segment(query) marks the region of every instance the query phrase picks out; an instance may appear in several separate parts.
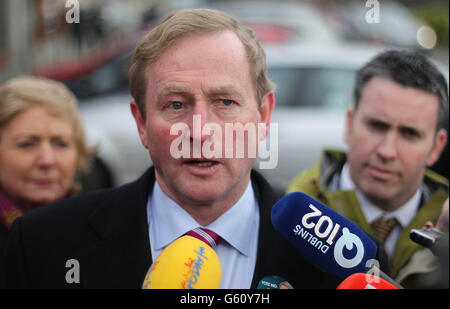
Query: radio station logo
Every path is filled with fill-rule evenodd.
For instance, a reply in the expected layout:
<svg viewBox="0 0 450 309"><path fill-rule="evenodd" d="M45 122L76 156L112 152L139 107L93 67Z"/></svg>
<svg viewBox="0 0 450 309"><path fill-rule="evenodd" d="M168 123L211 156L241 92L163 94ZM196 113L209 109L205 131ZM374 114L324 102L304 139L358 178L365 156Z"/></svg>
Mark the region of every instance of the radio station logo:
<svg viewBox="0 0 450 309"><path fill-rule="evenodd" d="M360 238L355 234L351 233L348 227L341 227L339 223L334 223L330 217L323 215L321 211L311 204L308 206L312 211L305 214L301 220L301 224L297 224L293 230L294 234L304 239L307 243L315 248L322 254L327 254L331 247L332 248L334 258L337 264L344 268L352 268L358 265L362 262L364 255L364 246Z"/></svg>
<svg viewBox="0 0 450 309"><path fill-rule="evenodd" d="M195 285L196 285L201 275L201 271L204 263L208 260L207 256L205 254L205 247L200 246L198 250L194 250L194 252L197 256L193 259L194 258L189 257L187 262L183 265L187 266L187 270L184 276L184 280L181 283L181 289L195 289Z"/></svg>

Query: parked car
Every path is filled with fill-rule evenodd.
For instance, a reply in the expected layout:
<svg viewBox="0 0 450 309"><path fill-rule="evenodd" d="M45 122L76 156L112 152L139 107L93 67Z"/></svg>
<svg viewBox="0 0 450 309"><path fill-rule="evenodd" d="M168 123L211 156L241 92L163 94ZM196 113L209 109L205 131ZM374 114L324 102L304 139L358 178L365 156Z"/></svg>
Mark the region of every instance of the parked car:
<svg viewBox="0 0 450 309"><path fill-rule="evenodd" d="M353 1L343 3L327 2L325 6L327 14L326 19L330 26L337 30L341 33L341 37L351 40L365 41L374 44L382 44L386 46L393 46L423 51L427 49L432 49L435 45L436 32L424 22L416 17L405 2L403 4L397 1L383 1L379 6L378 14L379 22L368 22L366 18L374 6L374 2L366 6L365 2Z"/></svg>
<svg viewBox="0 0 450 309"><path fill-rule="evenodd" d="M187 8L208 8L220 10L238 18L240 20L250 24L266 25L270 27L274 30L273 27L289 29L289 36L283 35L283 41L307 42L310 44L315 44L328 45L333 44L343 39L343 35L333 27L329 27L324 15L320 10L316 3L299 1L285 1L235 0L216 0L212 1L204 0L173 0L169 1L157 1L152 8L152 17L158 19L172 11ZM263 32L265 37L270 32ZM257 32L259 30L252 27Z"/></svg>
<svg viewBox="0 0 450 309"><path fill-rule="evenodd" d="M291 41L303 42L310 44L328 45L337 43L342 39L341 34L328 27L324 18L317 6L312 3L305 2L279 1L266 1L250 0L228 1L214 1L209 4L211 8L220 10L232 15L243 21L273 25L281 25L293 29L296 34L291 37Z"/></svg>

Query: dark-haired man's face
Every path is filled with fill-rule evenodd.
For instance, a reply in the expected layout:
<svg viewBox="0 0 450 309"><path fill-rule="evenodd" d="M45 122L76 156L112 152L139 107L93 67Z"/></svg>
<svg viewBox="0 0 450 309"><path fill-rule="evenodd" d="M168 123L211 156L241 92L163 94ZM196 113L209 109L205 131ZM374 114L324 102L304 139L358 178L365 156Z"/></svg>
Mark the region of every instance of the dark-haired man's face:
<svg viewBox="0 0 450 309"><path fill-rule="evenodd" d="M374 77L369 81L364 89L357 110L348 110L345 138L349 146L348 159L350 174L355 185L371 200L380 207L390 210L396 209L409 200L419 187L423 179L425 167L430 166L437 160L446 142L446 130L441 130L436 134L437 117L439 104L438 97L422 90L410 87L405 87L389 79L381 77Z"/></svg>

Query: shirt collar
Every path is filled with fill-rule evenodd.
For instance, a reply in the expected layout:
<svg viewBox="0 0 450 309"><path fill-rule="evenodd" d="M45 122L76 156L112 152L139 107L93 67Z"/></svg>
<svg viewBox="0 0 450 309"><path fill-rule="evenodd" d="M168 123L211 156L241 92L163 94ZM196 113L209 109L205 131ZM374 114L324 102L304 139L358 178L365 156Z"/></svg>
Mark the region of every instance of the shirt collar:
<svg viewBox="0 0 450 309"><path fill-rule="evenodd" d="M406 227L409 223L414 217L418 209L420 201L421 193L420 187L413 196L404 204L400 207L393 211L389 212L383 210L378 207L371 202L367 198L355 185L352 180L349 172L349 168L348 163L345 163L341 175L340 181L342 190L353 190L355 191L362 210L368 222L370 223L381 217L385 219L396 218L402 227Z"/></svg>
<svg viewBox="0 0 450 309"><path fill-rule="evenodd" d="M259 223L259 212L251 183L250 181L245 192L235 204L217 219L207 226L202 226L181 207L163 192L156 180L153 191L148 201L149 225L154 238L152 245L157 250L161 249L194 228L203 227L210 229L222 237L222 239L246 256L250 255L252 227Z"/></svg>

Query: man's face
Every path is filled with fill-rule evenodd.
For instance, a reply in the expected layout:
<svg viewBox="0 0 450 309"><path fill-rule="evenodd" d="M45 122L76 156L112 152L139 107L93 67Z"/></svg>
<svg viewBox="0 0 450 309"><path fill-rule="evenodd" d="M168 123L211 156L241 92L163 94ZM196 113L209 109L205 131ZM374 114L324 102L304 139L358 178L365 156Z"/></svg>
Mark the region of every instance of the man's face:
<svg viewBox="0 0 450 309"><path fill-rule="evenodd" d="M131 103L131 109L136 120L142 143L148 149L156 171L156 178L164 192L181 205L201 205L208 206L219 203L229 206L233 205L245 190L248 184L250 173L255 158L204 158L192 158L193 143L203 144L212 137L208 135L193 136L193 116L201 116L201 127L206 123L217 123L225 134L224 123L253 123L264 122L268 126L273 105L273 93L268 94L263 99L260 108L257 103L255 87L252 79L245 49L238 37L233 32L225 31L220 33L204 34L193 34L179 40L162 53L156 62L147 67L146 120L141 116L134 102ZM191 158L173 158L170 149L171 145L178 135L170 135L171 126L179 122L187 124L190 130Z"/></svg>
<svg viewBox="0 0 450 309"><path fill-rule="evenodd" d="M425 167L430 166L437 160L446 142L446 135L445 130L441 130L436 134L437 117L439 104L438 97L418 89L403 86L383 77L374 77L369 81L364 89L359 105L356 110L349 109L347 116L347 124L345 138L349 146L348 159L351 176L356 186L370 199L379 206L387 210L393 210L408 201L419 187L423 179Z"/></svg>

